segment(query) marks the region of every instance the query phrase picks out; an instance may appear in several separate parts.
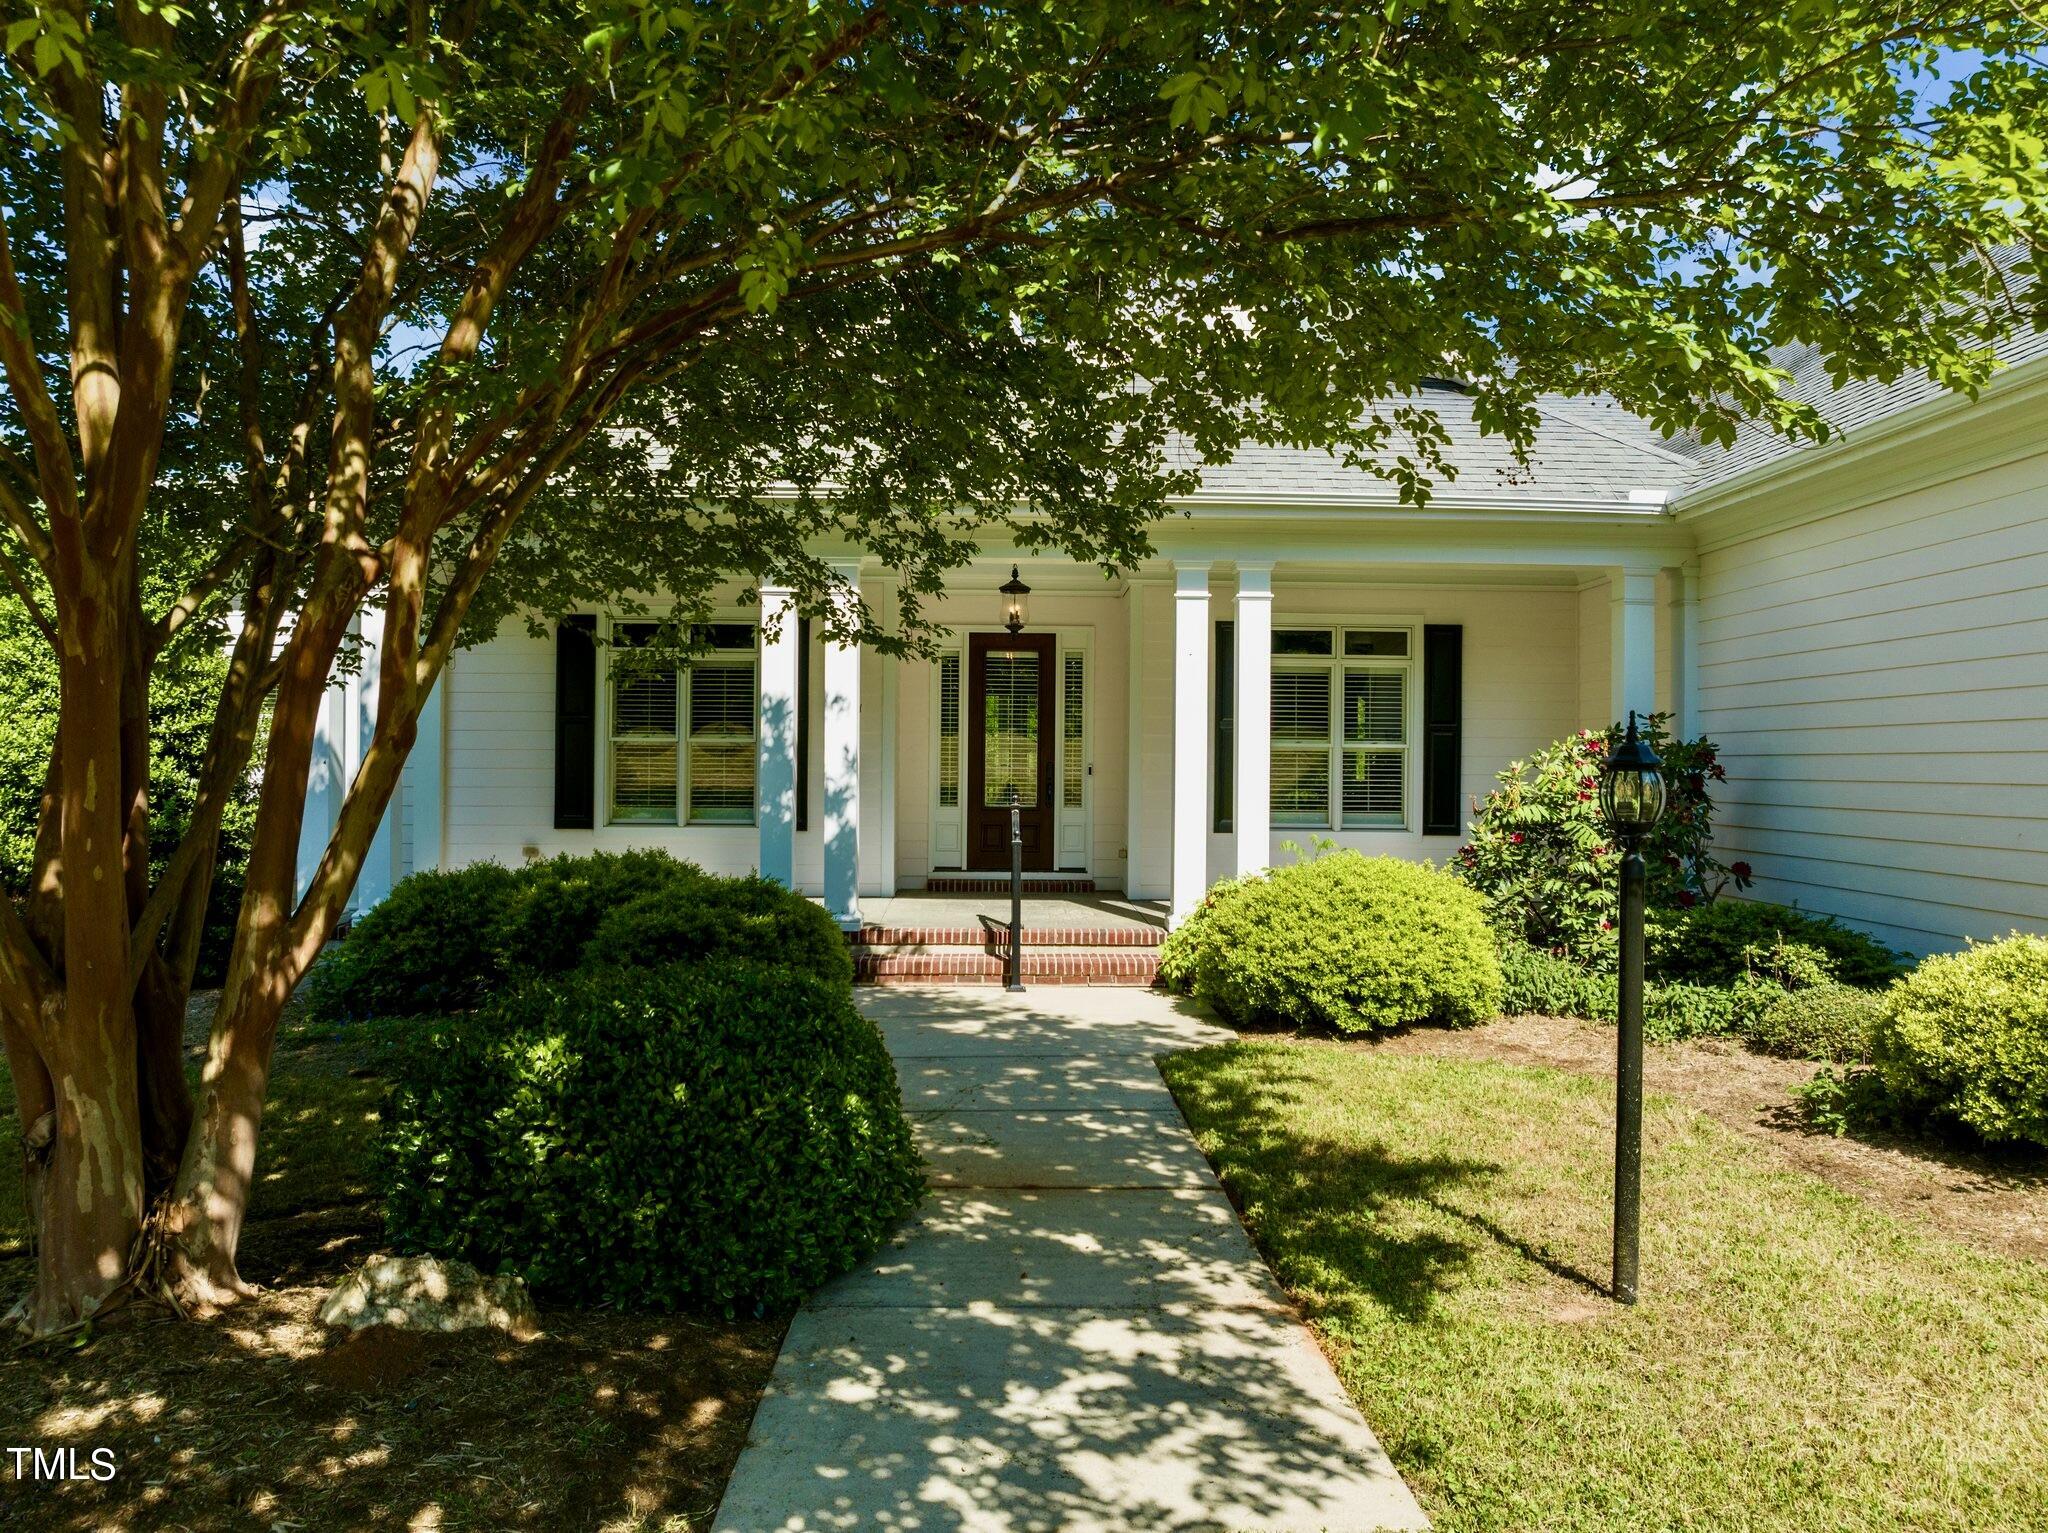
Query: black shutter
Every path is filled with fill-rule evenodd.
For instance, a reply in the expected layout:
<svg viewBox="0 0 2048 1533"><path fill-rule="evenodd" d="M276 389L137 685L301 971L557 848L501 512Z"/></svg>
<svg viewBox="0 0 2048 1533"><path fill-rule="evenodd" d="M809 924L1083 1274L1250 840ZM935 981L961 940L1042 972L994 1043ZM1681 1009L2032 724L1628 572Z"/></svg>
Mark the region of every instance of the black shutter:
<svg viewBox="0 0 2048 1533"><path fill-rule="evenodd" d="M1234 624L1232 620L1220 620L1215 623L1214 825L1215 833L1229 833L1233 830L1235 797L1234 788L1234 709Z"/></svg>
<svg viewBox="0 0 2048 1533"><path fill-rule="evenodd" d="M594 616L580 615L565 618L557 628L555 729L555 829L594 829L596 693L597 676Z"/></svg>
<svg viewBox="0 0 2048 1533"><path fill-rule="evenodd" d="M1428 835L1462 835L1463 829L1461 782L1462 729L1462 625L1427 625L1424 630L1423 834Z"/></svg>
<svg viewBox="0 0 2048 1533"><path fill-rule="evenodd" d="M798 652L796 691L795 831L807 830L808 808L808 763L810 726L811 620L806 616L798 620L797 636Z"/></svg>

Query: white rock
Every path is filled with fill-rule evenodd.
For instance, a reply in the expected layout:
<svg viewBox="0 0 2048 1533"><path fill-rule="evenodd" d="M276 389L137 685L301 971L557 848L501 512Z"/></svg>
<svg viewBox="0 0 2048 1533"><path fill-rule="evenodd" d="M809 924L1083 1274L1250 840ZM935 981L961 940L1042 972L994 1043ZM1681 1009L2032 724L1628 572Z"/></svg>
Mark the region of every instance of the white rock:
<svg viewBox="0 0 2048 1533"><path fill-rule="evenodd" d="M540 1333L539 1317L522 1281L515 1276L486 1276L467 1263L430 1257L377 1256L341 1282L323 1303L318 1317L325 1323L355 1330L378 1324L419 1331L449 1332L478 1328L496 1328L524 1338Z"/></svg>

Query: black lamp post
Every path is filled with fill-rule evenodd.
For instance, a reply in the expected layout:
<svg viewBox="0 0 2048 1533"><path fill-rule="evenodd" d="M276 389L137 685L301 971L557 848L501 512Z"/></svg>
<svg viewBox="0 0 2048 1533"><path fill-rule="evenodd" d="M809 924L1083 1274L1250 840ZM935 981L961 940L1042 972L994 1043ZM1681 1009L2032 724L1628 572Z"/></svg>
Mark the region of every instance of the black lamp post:
<svg viewBox="0 0 2048 1533"><path fill-rule="evenodd" d="M999 588L1003 601L1002 610L1003 625L1012 635L1021 632L1025 626L1028 616L1028 598L1031 588L1020 580L1017 566L1013 565L1010 579Z"/></svg>
<svg viewBox="0 0 2048 1533"><path fill-rule="evenodd" d="M1600 802L1608 827L1623 852L1620 870L1619 1020L1612 1293L1619 1303L1633 1304L1637 1299L1641 1165L1644 951L1646 872L1640 846L1663 814L1666 796L1659 758L1638 733L1636 714L1631 710L1624 739L1608 756L1601 769Z"/></svg>

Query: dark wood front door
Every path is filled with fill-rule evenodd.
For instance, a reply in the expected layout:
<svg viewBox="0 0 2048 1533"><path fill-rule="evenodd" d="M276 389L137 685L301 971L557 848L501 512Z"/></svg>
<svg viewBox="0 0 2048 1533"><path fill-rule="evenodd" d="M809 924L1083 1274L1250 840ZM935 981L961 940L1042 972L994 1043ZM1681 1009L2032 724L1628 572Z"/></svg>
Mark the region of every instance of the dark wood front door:
<svg viewBox="0 0 2048 1533"><path fill-rule="evenodd" d="M1025 870L1051 870L1055 865L1054 746L1056 648L1053 635L972 634L969 645L968 711L964 723L968 760L967 866L971 869L1007 870L1010 865L1010 794L1014 786L1021 806L1020 825Z"/></svg>

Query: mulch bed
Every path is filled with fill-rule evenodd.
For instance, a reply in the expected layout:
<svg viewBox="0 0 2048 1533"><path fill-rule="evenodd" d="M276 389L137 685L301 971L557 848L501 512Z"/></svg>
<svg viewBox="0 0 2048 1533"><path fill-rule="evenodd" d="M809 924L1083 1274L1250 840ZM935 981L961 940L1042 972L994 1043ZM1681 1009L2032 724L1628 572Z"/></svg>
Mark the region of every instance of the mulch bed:
<svg viewBox="0 0 2048 1533"><path fill-rule="evenodd" d="M118 1471L111 1483L18 1484L0 1453L0 1498L8 1527L69 1530L160 1529L694 1529L708 1524L779 1348L783 1319L715 1324L673 1317L544 1310L544 1335L524 1343L492 1331L435 1336L375 1326L351 1335L321 1326L316 1313L335 1276L375 1245L376 1224L366 1211L338 1211L279 1231L252 1227L246 1275L269 1280L262 1297L213 1322L193 1323L141 1308L118 1317L81 1348L0 1353L0 1419L9 1445L113 1450ZM263 1271L283 1257L289 1281Z"/></svg>
<svg viewBox="0 0 2048 1533"><path fill-rule="evenodd" d="M514 1529L681 1533L708 1526L773 1365L787 1317L732 1322L543 1308L543 1335L523 1342L490 1330L436 1336L375 1327L353 1334L321 1325L317 1309L339 1278L384 1245L375 1203L357 1198L265 1217L260 1195L242 1239L241 1271L263 1294L213 1321L181 1321L158 1307L137 1305L113 1315L81 1345L23 1348L0 1339L0 1527L29 1530L268 1530L272 1533L339 1533L343 1530ZM83 1474L95 1449L111 1449L117 1469L111 1482L17 1483L9 1447L74 1448ZM332 1077L366 1074L349 1048L294 1042L279 1068ZM0 1255L0 1293L12 1297L31 1276L25 1255ZM187 1041L199 1048L213 996L196 996Z"/></svg>

